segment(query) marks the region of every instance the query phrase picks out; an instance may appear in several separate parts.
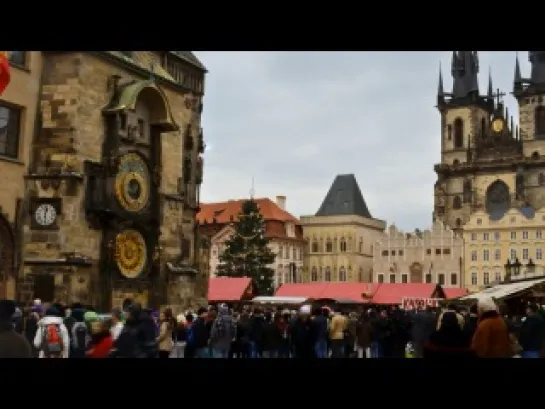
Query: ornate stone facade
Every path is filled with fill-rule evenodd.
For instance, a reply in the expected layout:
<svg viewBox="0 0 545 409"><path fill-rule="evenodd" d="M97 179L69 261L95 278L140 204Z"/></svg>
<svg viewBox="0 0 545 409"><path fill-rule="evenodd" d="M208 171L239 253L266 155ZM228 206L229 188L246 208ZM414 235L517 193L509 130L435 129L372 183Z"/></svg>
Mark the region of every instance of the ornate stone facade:
<svg viewBox="0 0 545 409"><path fill-rule="evenodd" d="M476 51L461 51L453 53L452 61L453 89L451 93L444 93L441 76L438 90L437 105L441 115L441 163L434 167L438 176L434 191L435 200L434 219L440 220L454 229L461 229L474 212L485 211L493 218L500 218L510 208L532 207L537 210L545 205L545 137L545 115L540 115L543 96L545 92L539 72L545 71L543 64L537 60L544 52L531 52L532 78L526 80L521 77L518 61L516 61L514 94L519 104L520 129L515 124L501 98L505 95L498 90L494 92L490 78L487 95L480 95L477 80L478 68L478 56Z"/></svg>
<svg viewBox="0 0 545 409"><path fill-rule="evenodd" d="M200 123L205 69L190 52L36 52L43 60L41 92L36 102L39 107L37 122L40 126L30 146L30 158L26 174L24 227L22 239L24 268L19 275L18 295L23 302L38 296L45 301L82 302L105 308L121 304L124 298L138 299L145 305L156 307L163 305L182 306L205 302L208 278L198 271L196 225L199 186L202 182L202 156L204 145Z"/></svg>
<svg viewBox="0 0 545 409"><path fill-rule="evenodd" d="M380 239L376 241L373 247L373 282L380 283L430 283L439 284L443 287L460 287L463 283L463 253L464 247L462 237L437 220L429 230L419 231L408 233L401 231L393 225L389 226Z"/></svg>

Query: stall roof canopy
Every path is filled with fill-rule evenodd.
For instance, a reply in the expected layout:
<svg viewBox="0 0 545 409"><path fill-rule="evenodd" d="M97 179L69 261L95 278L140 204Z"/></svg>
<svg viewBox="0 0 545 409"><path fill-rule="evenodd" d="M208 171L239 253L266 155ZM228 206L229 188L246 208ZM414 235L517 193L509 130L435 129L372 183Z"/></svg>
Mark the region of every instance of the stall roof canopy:
<svg viewBox="0 0 545 409"><path fill-rule="evenodd" d="M401 304L403 297L428 298L435 297L440 298L444 295L447 299L456 298L461 296L467 294L466 290L457 288L447 289L435 284L417 283L384 283L380 284L368 283L357 283L321 282L319 283L311 283L283 284L276 293L276 296L287 297L306 297L316 299L332 299L341 300L345 303L351 301L357 303L392 304Z"/></svg>
<svg viewBox="0 0 545 409"><path fill-rule="evenodd" d="M239 278L225 277L218 277L209 279L208 297L208 301L212 302L225 301L240 301L248 290L251 285L251 279L246 277Z"/></svg>
<svg viewBox="0 0 545 409"><path fill-rule="evenodd" d="M478 300L491 297L495 299L504 299L531 288L538 284L544 283L545 279L538 279L536 280L524 281L502 284L497 285L479 292L461 298L461 300Z"/></svg>

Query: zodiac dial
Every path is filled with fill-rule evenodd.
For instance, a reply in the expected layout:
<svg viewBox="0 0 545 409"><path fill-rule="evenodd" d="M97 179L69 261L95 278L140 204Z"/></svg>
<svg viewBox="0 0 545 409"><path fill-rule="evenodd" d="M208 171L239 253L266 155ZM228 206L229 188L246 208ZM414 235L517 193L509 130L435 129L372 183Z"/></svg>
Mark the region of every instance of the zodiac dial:
<svg viewBox="0 0 545 409"><path fill-rule="evenodd" d="M135 230L129 229L117 234L115 241L115 257L118 268L121 274L127 278L136 278L141 275L147 263L147 249L145 240L141 233Z"/></svg>
<svg viewBox="0 0 545 409"><path fill-rule="evenodd" d="M118 171L115 180L115 195L119 203L126 211L133 212L138 212L142 210L148 205L149 201L150 174L147 166L142 157L134 153L123 155L119 162Z"/></svg>

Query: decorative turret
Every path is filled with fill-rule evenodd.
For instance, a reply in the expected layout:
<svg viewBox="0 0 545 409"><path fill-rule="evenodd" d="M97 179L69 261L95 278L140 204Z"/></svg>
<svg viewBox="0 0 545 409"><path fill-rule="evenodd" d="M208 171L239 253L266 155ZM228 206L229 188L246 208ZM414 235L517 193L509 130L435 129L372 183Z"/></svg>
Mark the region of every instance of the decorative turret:
<svg viewBox="0 0 545 409"><path fill-rule="evenodd" d="M448 106L459 106L478 105L491 112L492 107L488 102L493 99L479 94L478 76L479 68L478 51L453 51L451 66L451 72L453 79L453 87L451 93L444 93L442 73L440 69L437 102L437 106L440 111Z"/></svg>

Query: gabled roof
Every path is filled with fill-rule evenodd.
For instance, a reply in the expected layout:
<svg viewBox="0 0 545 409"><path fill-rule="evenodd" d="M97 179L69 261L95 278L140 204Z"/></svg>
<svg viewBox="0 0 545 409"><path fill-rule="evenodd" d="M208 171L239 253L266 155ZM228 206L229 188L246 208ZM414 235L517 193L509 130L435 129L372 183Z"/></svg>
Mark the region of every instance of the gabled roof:
<svg viewBox="0 0 545 409"><path fill-rule="evenodd" d="M212 302L227 301L239 301L246 295L250 296L252 291L251 284L251 279L246 277L237 278L231 277L218 277L209 279L208 292L208 301ZM250 295L245 293L250 292Z"/></svg>
<svg viewBox="0 0 545 409"><path fill-rule="evenodd" d="M343 175L337 175L324 200L320 208L315 216L353 215L358 215L367 218L372 218L355 177L354 174L347 174Z"/></svg>
<svg viewBox="0 0 545 409"><path fill-rule="evenodd" d="M195 56L193 52L189 51L168 51L173 54L179 58L202 70L207 71L206 67L201 63L199 59Z"/></svg>
<svg viewBox="0 0 545 409"><path fill-rule="evenodd" d="M241 210L242 205L247 199L243 199L214 203L201 203L199 212L197 215L197 219L200 224L209 223L213 223L213 218L219 224L224 224L236 221ZM273 220L285 222L290 221L296 224L300 224L299 220L286 211L281 209L278 205L268 198L259 198L253 200L258 204L260 212L265 220Z"/></svg>

